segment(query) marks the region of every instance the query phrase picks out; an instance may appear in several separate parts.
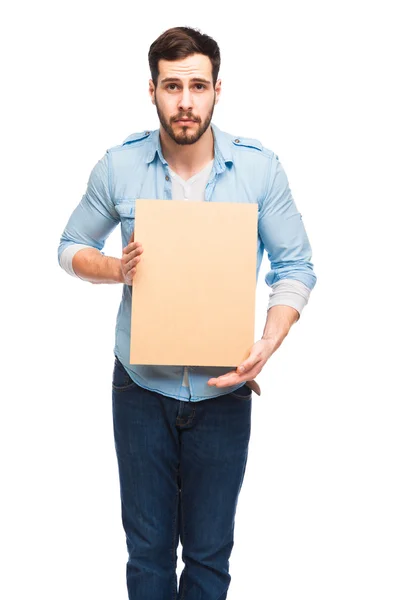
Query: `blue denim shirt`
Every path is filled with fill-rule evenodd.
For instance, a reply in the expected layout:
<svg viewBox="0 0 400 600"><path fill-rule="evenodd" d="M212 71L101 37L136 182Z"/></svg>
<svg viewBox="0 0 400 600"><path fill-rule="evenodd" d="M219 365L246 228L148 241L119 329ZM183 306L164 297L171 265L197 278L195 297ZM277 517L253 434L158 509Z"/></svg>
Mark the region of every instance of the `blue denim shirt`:
<svg viewBox="0 0 400 600"><path fill-rule="evenodd" d="M258 204L258 234L256 280L266 249L271 268L264 279L269 286L283 279L293 279L301 282L311 290L317 284L311 261L311 249L301 216L293 200L287 177L276 154L265 147L256 139L239 138L221 131L213 122L211 126L214 137L214 162L205 191L205 201L220 202L245 202ZM62 234L58 250L58 261L65 247L74 244L83 244L102 250L108 235L121 223L122 249L127 245L135 224L135 202L137 198L172 199L172 186L167 163L162 153L158 129L132 134L120 145L110 148L94 167L90 175L86 192L72 214ZM191 366L188 371L189 388L182 386L184 366L154 365L133 365L129 364L132 287L124 284L116 324L114 352L134 381L140 386L180 400L196 402L232 392L244 384L220 388L206 384L209 378L219 376L231 371L233 367Z"/></svg>

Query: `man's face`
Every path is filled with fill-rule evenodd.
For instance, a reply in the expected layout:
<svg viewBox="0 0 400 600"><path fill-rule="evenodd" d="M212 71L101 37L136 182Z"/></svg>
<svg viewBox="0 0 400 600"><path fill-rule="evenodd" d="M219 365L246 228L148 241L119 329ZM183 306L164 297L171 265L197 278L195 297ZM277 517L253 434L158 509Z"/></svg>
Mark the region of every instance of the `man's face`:
<svg viewBox="0 0 400 600"><path fill-rule="evenodd" d="M200 54L194 54L184 59L169 61L163 59L159 60L159 75L156 90L151 79L149 83L149 92L153 103L156 107L161 126L176 143L182 145L195 143L209 127L215 105L219 99L221 80L217 81L214 89L212 81L212 65L210 60L207 56Z"/></svg>

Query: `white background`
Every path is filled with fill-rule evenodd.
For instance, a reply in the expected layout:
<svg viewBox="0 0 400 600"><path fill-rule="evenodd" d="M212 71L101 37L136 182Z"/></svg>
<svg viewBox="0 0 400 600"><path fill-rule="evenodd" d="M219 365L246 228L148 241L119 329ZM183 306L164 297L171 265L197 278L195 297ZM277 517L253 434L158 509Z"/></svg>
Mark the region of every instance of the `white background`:
<svg viewBox="0 0 400 600"><path fill-rule="evenodd" d="M166 28L179 25L197 27L217 40L221 50L222 95L213 117L217 126L233 135L255 137L279 155L311 243L318 282L300 319L258 377L263 396L253 395L252 432L248 464L237 511L229 599L308 600L398 600L400 596L400 538L398 338L398 248L399 158L398 27L393 2L246 2L236 6L203 1L196 4L97 2L19 2L2 15L3 85L2 100L2 292L1 465L1 597L7 600L35 598L42 600L126 600L125 567L127 556L120 514L119 485L112 430L111 385L115 320L122 290L120 285L92 285L68 276L58 265L57 250L62 229L84 193L91 169L107 148L122 142L130 133L158 127L157 114L148 97L148 47ZM270 266L265 255L257 286L257 339L263 333L269 290L263 279ZM121 256L119 227L106 242L105 254Z"/></svg>

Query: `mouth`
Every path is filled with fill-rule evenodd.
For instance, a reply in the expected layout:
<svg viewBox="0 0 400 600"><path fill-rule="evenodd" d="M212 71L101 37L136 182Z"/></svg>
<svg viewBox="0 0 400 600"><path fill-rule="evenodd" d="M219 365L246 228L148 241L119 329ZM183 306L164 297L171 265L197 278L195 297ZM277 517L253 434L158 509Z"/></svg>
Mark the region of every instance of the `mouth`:
<svg viewBox="0 0 400 600"><path fill-rule="evenodd" d="M176 121L176 122L182 124L187 124L193 123L197 122L191 119L179 119L177 120Z"/></svg>

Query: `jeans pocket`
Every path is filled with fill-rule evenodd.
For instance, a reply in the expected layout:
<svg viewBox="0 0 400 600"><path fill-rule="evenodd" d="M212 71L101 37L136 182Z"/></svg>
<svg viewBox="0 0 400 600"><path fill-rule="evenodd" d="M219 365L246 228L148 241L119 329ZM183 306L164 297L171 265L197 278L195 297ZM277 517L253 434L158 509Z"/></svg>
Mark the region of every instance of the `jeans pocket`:
<svg viewBox="0 0 400 600"><path fill-rule="evenodd" d="M114 368L113 373L112 382L112 386L113 390L118 391L123 391L131 388L135 386L136 384L132 379L118 358L115 356Z"/></svg>
<svg viewBox="0 0 400 600"><path fill-rule="evenodd" d="M242 385L242 386L230 393L230 395L237 399L250 400L252 397L252 391L246 384Z"/></svg>

